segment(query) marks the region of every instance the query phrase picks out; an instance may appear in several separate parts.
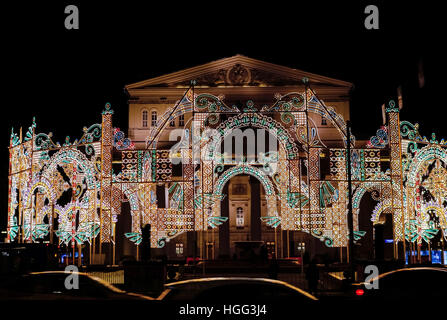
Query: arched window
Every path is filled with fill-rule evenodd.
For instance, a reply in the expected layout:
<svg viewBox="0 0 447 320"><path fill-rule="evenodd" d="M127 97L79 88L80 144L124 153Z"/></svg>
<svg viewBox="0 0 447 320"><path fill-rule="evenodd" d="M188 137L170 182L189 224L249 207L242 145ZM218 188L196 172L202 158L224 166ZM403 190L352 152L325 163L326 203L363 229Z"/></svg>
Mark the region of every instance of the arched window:
<svg viewBox="0 0 447 320"><path fill-rule="evenodd" d="M236 227L239 228L243 228L244 226L244 211L242 207L238 207L236 211Z"/></svg>
<svg viewBox="0 0 447 320"><path fill-rule="evenodd" d="M156 111L152 111L151 114L151 126L153 126L153 127L157 125L157 113Z"/></svg>
<svg viewBox="0 0 447 320"><path fill-rule="evenodd" d="M148 125L148 112L147 110L143 110L142 113L142 127L147 127Z"/></svg>

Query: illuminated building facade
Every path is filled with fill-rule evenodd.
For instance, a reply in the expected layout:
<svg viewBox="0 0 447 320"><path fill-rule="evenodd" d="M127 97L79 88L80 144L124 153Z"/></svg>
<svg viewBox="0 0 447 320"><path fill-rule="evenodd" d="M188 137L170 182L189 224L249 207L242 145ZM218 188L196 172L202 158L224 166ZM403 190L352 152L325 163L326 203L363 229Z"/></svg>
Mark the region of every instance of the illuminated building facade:
<svg viewBox="0 0 447 320"><path fill-rule="evenodd" d="M49 135L35 132L36 124L32 124L23 138L12 132L10 150L8 241L28 242L46 240L84 254L86 263L115 263L125 256L139 256L138 249L142 242L142 226L151 225L151 246L156 254L166 254L170 259L198 256L207 260L239 254L239 244L265 243L271 255L282 257L297 256L297 249L304 247L314 255L322 253L332 258L346 260L348 241L347 129L345 119L349 118L349 94L353 84L237 55L203 65L126 86L129 97L129 128L128 135L113 127L111 106L107 104L100 123L84 129L84 134L79 140L54 143ZM362 243L363 239L377 237L374 226L389 225L391 256L400 259L411 249L420 256L421 248L433 249L433 240L443 243L446 230L447 184L447 154L445 141L420 137L417 126L400 120L398 106L391 100L384 110L385 123L369 141L357 141L351 136L352 203L354 215L354 241Z"/></svg>

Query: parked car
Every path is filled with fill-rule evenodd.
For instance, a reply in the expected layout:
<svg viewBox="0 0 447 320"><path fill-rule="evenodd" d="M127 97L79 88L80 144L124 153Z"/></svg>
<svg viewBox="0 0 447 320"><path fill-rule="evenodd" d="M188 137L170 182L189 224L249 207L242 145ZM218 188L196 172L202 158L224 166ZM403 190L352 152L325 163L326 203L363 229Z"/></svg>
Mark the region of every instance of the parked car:
<svg viewBox="0 0 447 320"><path fill-rule="evenodd" d="M349 294L352 299L359 301L369 301L373 300L390 301L422 301L439 301L447 299L447 269L430 267L413 267L407 268L399 269L384 273L366 282L359 283L352 285L352 292ZM377 281L378 287L377 289L372 288L368 289L368 284L372 284L373 281Z"/></svg>
<svg viewBox="0 0 447 320"><path fill-rule="evenodd" d="M288 301L303 302L310 302L317 301L317 298L305 291L285 282L276 280L260 278L228 277L221 277L217 278L204 278L181 281L167 284L163 293L158 298L158 300L169 301L195 301L215 303L220 302L233 302L242 303L254 301L259 302L283 302Z"/></svg>
<svg viewBox="0 0 447 320"><path fill-rule="evenodd" d="M141 300L155 300L152 298L144 295L126 292L98 278L89 275L85 273L76 273L79 277L78 289L67 289L65 285L65 280L70 274L60 271L47 271L43 272L35 272L14 277L9 277L0 281L0 300Z"/></svg>

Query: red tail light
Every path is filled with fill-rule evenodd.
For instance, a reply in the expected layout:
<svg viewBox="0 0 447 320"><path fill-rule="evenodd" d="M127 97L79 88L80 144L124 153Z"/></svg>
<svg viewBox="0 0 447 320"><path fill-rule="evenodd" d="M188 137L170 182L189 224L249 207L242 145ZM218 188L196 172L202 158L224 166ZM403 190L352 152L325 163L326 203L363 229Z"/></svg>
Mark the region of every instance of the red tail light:
<svg viewBox="0 0 447 320"><path fill-rule="evenodd" d="M365 295L364 294L364 290L362 289L357 289L355 292L356 295L359 296Z"/></svg>

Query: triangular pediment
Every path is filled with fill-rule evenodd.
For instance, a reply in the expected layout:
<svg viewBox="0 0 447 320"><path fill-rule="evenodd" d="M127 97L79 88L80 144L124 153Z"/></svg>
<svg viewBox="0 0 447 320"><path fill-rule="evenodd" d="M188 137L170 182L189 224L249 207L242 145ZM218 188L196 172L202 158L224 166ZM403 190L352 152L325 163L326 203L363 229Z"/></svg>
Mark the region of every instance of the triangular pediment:
<svg viewBox="0 0 447 320"><path fill-rule="evenodd" d="M349 89L353 86L352 83L323 76L251 58L240 55L236 55L231 57L222 59L187 69L153 78L125 86L127 90L138 89L161 88L159 87L169 88L188 87L193 79L196 81L196 86L201 87L233 87L237 86L252 87L265 87L294 86L302 84L303 78L307 78L311 84L320 86L335 87Z"/></svg>

